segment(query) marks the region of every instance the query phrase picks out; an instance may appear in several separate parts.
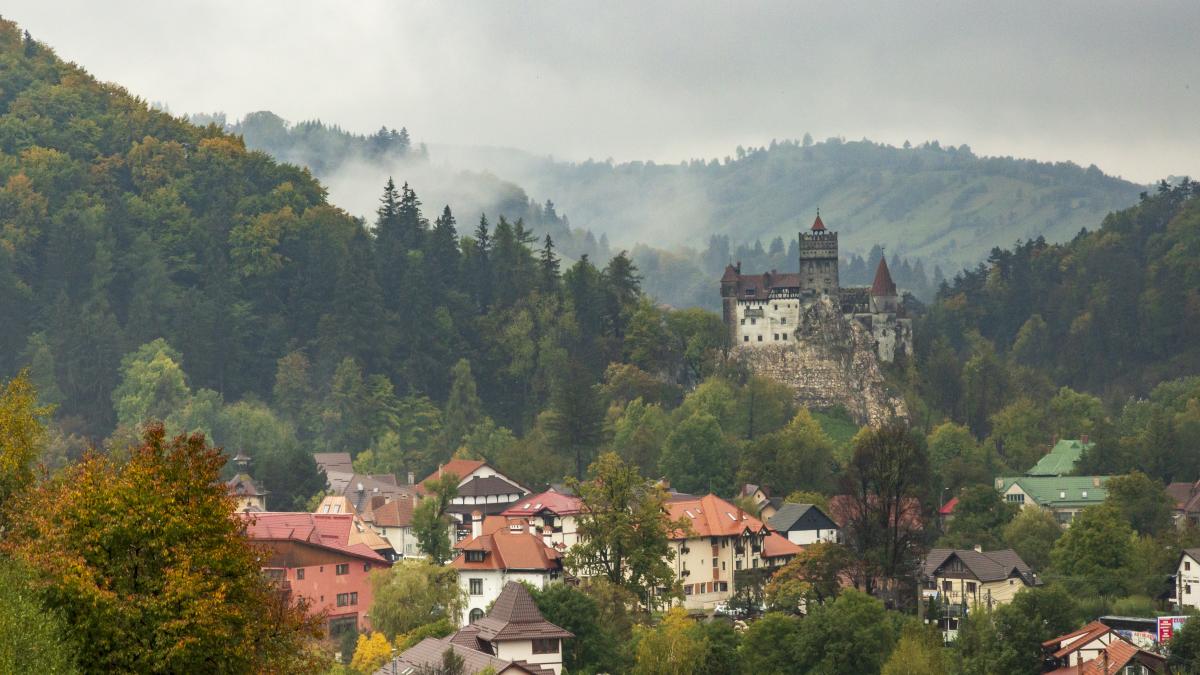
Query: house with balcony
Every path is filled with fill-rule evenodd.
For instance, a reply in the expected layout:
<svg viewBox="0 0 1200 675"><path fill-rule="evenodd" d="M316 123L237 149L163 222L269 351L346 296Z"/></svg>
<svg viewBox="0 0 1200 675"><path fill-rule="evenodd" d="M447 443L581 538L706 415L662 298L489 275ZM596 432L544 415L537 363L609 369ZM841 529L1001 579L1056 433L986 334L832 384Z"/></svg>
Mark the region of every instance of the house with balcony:
<svg viewBox="0 0 1200 675"><path fill-rule="evenodd" d="M1040 585L1040 581L1026 563L1011 549L987 552L977 549L956 549L934 548L925 557L922 568L922 595L927 623L936 623L947 641L955 640L961 618L975 609L990 609L1010 602L1017 592L1024 588Z"/></svg>
<svg viewBox="0 0 1200 675"><path fill-rule="evenodd" d="M263 566L264 574L278 582L293 598L306 598L313 615L324 613L327 617L327 634L335 639L347 631L362 631L370 628L369 609L374 598L368 577L372 571L390 567L391 563L367 544L356 538L355 515L348 513L335 514L276 512L240 514L247 524L246 533L253 543L267 550Z"/></svg>
<svg viewBox="0 0 1200 675"><path fill-rule="evenodd" d="M442 638L426 638L416 645L395 656L374 675L391 675L440 671L446 651L453 652L462 662L462 675L489 673L496 675L562 675L563 641L574 637L572 633L545 620L525 587L513 580L505 584L488 613L450 636Z"/></svg>
<svg viewBox="0 0 1200 675"><path fill-rule="evenodd" d="M1093 621L1075 631L1053 638L1042 643L1044 670L1048 675L1148 675L1152 673L1171 673L1164 657L1139 648L1112 628L1098 621Z"/></svg>
<svg viewBox="0 0 1200 675"><path fill-rule="evenodd" d="M578 519L582 512L582 500L576 496L552 489L537 495L521 498L498 515L515 522L521 522L527 524L535 534L539 534L547 545L563 552L578 542Z"/></svg>
<svg viewBox="0 0 1200 675"><path fill-rule="evenodd" d="M1182 551L1177 562L1175 580L1175 590L1172 601L1179 610L1195 609L1200 611L1200 548L1190 548Z"/></svg>
<svg viewBox="0 0 1200 675"><path fill-rule="evenodd" d="M561 581L563 576L562 555L558 550L545 544L541 535L531 533L527 524L520 521L511 521L495 516L484 518L477 514L472 523L473 536L455 545L457 554L451 564L458 572L460 586L466 598L461 619L464 625L477 621L483 617L487 609L511 582L521 581L539 589Z"/></svg>
<svg viewBox="0 0 1200 675"><path fill-rule="evenodd" d="M709 610L733 596L735 572L768 566L772 560L763 556L768 537L772 534L769 526L735 505L712 494L670 501L666 505L672 519L686 519L691 530L673 532L671 543L675 550L674 566L677 580L683 588L683 606L688 609Z"/></svg>

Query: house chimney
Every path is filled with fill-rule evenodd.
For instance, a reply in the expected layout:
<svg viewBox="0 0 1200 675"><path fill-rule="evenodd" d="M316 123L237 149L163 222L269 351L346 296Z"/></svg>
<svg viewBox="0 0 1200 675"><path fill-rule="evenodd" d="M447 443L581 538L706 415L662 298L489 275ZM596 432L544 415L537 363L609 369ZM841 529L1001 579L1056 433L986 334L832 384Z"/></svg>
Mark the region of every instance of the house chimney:
<svg viewBox="0 0 1200 675"><path fill-rule="evenodd" d="M982 553L982 547L980 544L976 544L973 546L973 550L978 553Z"/></svg>
<svg viewBox="0 0 1200 675"><path fill-rule="evenodd" d="M1094 476L1092 480L1093 486L1094 487L1099 488L1101 485L1100 477L1096 476Z"/></svg>
<svg viewBox="0 0 1200 675"><path fill-rule="evenodd" d="M483 515L480 510L474 510L471 514L471 520L472 518L471 527L472 537L475 538L482 536L482 525Z"/></svg>
<svg viewBox="0 0 1200 675"><path fill-rule="evenodd" d="M359 482L356 487L357 488L357 492L361 493L364 492L364 487L363 483Z"/></svg>
<svg viewBox="0 0 1200 675"><path fill-rule="evenodd" d="M415 484L415 475L413 471L409 471L407 474L407 482L410 486Z"/></svg>

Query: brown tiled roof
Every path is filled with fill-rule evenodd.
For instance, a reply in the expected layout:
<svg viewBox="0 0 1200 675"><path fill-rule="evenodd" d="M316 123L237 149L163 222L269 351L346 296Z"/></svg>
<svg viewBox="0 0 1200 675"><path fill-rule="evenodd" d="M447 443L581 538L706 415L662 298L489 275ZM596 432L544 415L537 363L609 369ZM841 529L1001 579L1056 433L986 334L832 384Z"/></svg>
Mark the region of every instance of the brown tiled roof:
<svg viewBox="0 0 1200 675"><path fill-rule="evenodd" d="M229 480L226 484L229 494L237 496L263 496L269 494L255 483L252 477L245 473L239 473Z"/></svg>
<svg viewBox="0 0 1200 675"><path fill-rule="evenodd" d="M787 273L769 272L761 274L739 274L737 280L737 299L766 300L770 298L773 291L798 291L800 286L800 273Z"/></svg>
<svg viewBox="0 0 1200 675"><path fill-rule="evenodd" d="M394 658L392 663L387 663L377 671L375 675L390 675L407 672L411 669L436 668L442 664L443 655L446 650L451 650L463 659L463 673L469 675L479 673L490 668L494 672L499 673L512 666L511 662L463 645L453 642L451 638L425 638L421 642Z"/></svg>
<svg viewBox="0 0 1200 675"><path fill-rule="evenodd" d="M923 570L924 577L932 577L952 557L957 557L980 582L998 581L1006 579L1016 574L1020 576L1032 576L1032 571L1012 549L986 552L980 552L969 549L956 549L936 548L930 550L925 559Z"/></svg>
<svg viewBox="0 0 1200 675"><path fill-rule="evenodd" d="M458 490L458 497L480 497L501 495L524 494L524 490L518 486L498 476L489 476L485 477L475 477L460 486Z"/></svg>
<svg viewBox="0 0 1200 675"><path fill-rule="evenodd" d="M353 473L352 458L348 452L333 452L329 453L313 453L314 462L325 472L334 472Z"/></svg>
<svg viewBox="0 0 1200 675"><path fill-rule="evenodd" d="M892 279L885 257L881 257L871 288L871 295L876 297L881 296L893 296L897 295L897 289L895 284Z"/></svg>
<svg viewBox="0 0 1200 675"><path fill-rule="evenodd" d="M487 616L472 624L478 629L478 639L489 642L543 638L572 638L573 634L545 620L537 608L527 589L521 583L510 581L504 587Z"/></svg>
<svg viewBox="0 0 1200 675"><path fill-rule="evenodd" d="M771 558L795 555L799 554L804 549L776 532L772 532L765 540L761 557L766 558Z"/></svg>
<svg viewBox="0 0 1200 675"><path fill-rule="evenodd" d="M546 511L560 516L578 514L582 509L582 500L578 497L554 491L548 491L540 494L523 498L501 513L505 516L531 516Z"/></svg>
<svg viewBox="0 0 1200 675"><path fill-rule="evenodd" d="M430 482L443 475L449 473L455 474L461 481L473 472L486 464L484 460L452 459L427 477L418 484L419 491L424 492Z"/></svg>
<svg viewBox="0 0 1200 675"><path fill-rule="evenodd" d="M1050 671L1045 675L1115 675L1136 659L1144 664L1148 662L1159 664L1165 664L1165 657L1141 649L1122 638L1115 639L1103 650L1107 658L1103 656L1088 660L1079 665L1066 666ZM1153 672L1164 672L1159 670Z"/></svg>
<svg viewBox="0 0 1200 675"><path fill-rule="evenodd" d="M770 530L761 521L738 507L714 495L710 494L699 498L667 502L667 506L671 519L686 518L691 524L692 533L687 536L694 537L741 535L746 530L756 533ZM686 538L683 532L672 533L672 539Z"/></svg>
<svg viewBox="0 0 1200 675"><path fill-rule="evenodd" d="M1193 483L1185 482L1174 482L1167 485L1165 490L1175 503L1175 508L1179 510L1183 510L1194 494L1194 487Z"/></svg>
<svg viewBox="0 0 1200 675"><path fill-rule="evenodd" d="M1053 654L1054 658L1061 658L1083 647L1111 631L1110 627L1098 621L1093 621L1075 631L1053 638L1042 643L1043 648L1058 648ZM1069 642L1067 646L1063 646L1063 642Z"/></svg>
<svg viewBox="0 0 1200 675"><path fill-rule="evenodd" d="M379 527L409 527L412 523L412 518L416 500L410 497L402 495L392 499L384 504L375 508L368 513L365 519Z"/></svg>
<svg viewBox="0 0 1200 675"><path fill-rule="evenodd" d="M451 564L456 568L462 570L533 570L552 571L562 569L561 555L557 550L545 545L541 537L536 536L523 529L519 532L511 532L506 527L460 543L455 547L461 551ZM465 551L485 551L484 561L468 561Z"/></svg>

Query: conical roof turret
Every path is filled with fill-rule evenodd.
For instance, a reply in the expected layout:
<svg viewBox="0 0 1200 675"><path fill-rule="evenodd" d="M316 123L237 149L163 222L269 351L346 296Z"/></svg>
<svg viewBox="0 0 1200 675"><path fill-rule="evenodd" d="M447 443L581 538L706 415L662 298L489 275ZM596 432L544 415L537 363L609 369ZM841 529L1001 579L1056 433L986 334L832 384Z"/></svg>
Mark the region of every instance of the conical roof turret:
<svg viewBox="0 0 1200 675"><path fill-rule="evenodd" d="M896 286L892 279L885 257L881 257L870 292L872 296L876 297L887 296L894 296L898 295Z"/></svg>

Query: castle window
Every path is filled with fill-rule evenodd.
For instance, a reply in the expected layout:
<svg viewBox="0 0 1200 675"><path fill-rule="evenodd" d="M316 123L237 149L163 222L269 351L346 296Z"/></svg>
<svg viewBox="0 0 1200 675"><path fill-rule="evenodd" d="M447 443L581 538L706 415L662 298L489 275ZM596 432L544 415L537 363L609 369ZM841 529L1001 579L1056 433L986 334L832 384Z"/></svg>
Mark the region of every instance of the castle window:
<svg viewBox="0 0 1200 675"><path fill-rule="evenodd" d="M788 334L787 333L783 333L782 336L782 338L785 342L788 338Z"/></svg>
<svg viewBox="0 0 1200 675"><path fill-rule="evenodd" d="M745 290L745 295L748 297L753 297L755 294L755 289L753 288L749 288Z"/></svg>
<svg viewBox="0 0 1200 675"><path fill-rule="evenodd" d="M762 335L758 335L757 337L757 341L760 342L764 341L763 340L763 336Z"/></svg>
<svg viewBox="0 0 1200 675"><path fill-rule="evenodd" d="M773 309L777 311L778 310L778 306L776 303L774 306L773 304Z"/></svg>
<svg viewBox="0 0 1200 675"><path fill-rule="evenodd" d="M749 341L749 337L750 336L746 335L742 337L744 342L748 342Z"/></svg>
<svg viewBox="0 0 1200 675"><path fill-rule="evenodd" d="M780 339L778 333L775 333L773 337L775 338L773 339L777 341Z"/></svg>
<svg viewBox="0 0 1200 675"><path fill-rule="evenodd" d="M740 320L740 324L743 325L745 325L746 321L745 317Z"/></svg>
<svg viewBox="0 0 1200 675"><path fill-rule="evenodd" d="M752 318L751 321L751 325L756 325L756 318Z"/></svg>
<svg viewBox="0 0 1200 675"><path fill-rule="evenodd" d="M781 325L786 325L787 321L787 318L785 317L781 317L780 321Z"/></svg>

